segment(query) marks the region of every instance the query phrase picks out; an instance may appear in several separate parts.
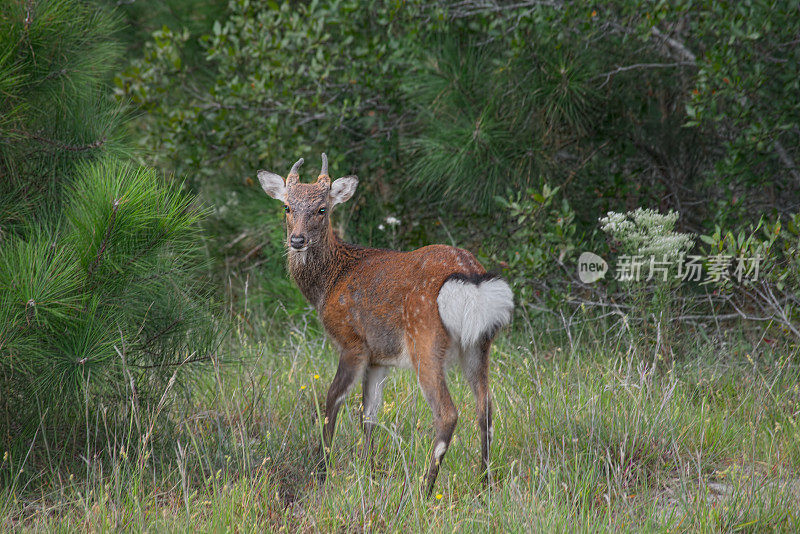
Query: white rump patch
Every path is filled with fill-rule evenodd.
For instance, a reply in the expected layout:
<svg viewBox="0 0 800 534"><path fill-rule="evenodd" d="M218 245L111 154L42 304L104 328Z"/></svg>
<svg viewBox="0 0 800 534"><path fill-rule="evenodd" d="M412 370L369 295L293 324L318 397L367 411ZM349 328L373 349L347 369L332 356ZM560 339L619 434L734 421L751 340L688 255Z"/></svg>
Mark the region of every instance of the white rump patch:
<svg viewBox="0 0 800 534"><path fill-rule="evenodd" d="M489 279L476 284L469 281L458 279L450 279L442 287L437 298L440 316L444 325L450 334L460 341L461 346L466 349L476 345L484 335L509 323L513 309L513 294L508 284L503 279Z"/></svg>

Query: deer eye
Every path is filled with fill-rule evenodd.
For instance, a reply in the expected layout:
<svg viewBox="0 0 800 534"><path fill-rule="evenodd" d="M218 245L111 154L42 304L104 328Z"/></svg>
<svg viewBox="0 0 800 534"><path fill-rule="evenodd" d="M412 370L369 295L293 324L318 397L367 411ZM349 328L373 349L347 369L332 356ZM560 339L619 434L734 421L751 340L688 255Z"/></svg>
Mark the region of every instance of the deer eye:
<svg viewBox="0 0 800 534"><path fill-rule="evenodd" d="M318 212L320 214L324 214L326 212L326 208L325 207L321 207Z"/></svg>
<svg viewBox="0 0 800 534"><path fill-rule="evenodd" d="M284 205L284 209L285 213L289 213L290 211L290 207L288 205Z"/></svg>

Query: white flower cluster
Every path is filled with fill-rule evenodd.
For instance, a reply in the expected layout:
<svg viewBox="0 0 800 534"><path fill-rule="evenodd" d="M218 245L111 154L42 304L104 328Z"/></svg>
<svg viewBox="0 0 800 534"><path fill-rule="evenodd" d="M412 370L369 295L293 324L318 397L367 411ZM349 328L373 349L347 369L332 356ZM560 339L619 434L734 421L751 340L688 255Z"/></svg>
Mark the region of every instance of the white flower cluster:
<svg viewBox="0 0 800 534"><path fill-rule="evenodd" d="M659 258L672 259L684 254L693 246L694 240L693 234L680 233L674 231L675 224L679 216L678 212L671 211L667 214L662 214L654 210L639 208L626 213L608 212L607 216L600 219L601 229L615 240L620 242L625 252L647 256L653 256Z"/></svg>
<svg viewBox="0 0 800 534"><path fill-rule="evenodd" d="M401 221L397 218L393 216L389 216L385 218L385 223L389 225L391 227L395 227L401 224ZM378 229L384 232L385 228L384 224L379 224Z"/></svg>

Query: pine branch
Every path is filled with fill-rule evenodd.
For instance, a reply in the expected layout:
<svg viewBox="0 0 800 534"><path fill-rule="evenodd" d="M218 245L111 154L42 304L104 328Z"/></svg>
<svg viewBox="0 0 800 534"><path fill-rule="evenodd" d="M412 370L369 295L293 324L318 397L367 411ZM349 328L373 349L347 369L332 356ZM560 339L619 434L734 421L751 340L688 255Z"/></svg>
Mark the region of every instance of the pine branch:
<svg viewBox="0 0 800 534"><path fill-rule="evenodd" d="M167 325L162 329L152 335L141 344L142 347L146 347L163 336L167 334L175 328L180 322L181 318L174 319Z"/></svg>
<svg viewBox="0 0 800 534"><path fill-rule="evenodd" d="M90 265L87 271L88 277L92 276L94 270L99 263L105 251L116 221L116 216L120 202L118 198L113 202L112 211L108 226L104 235L103 240L96 256L92 263Z"/></svg>
<svg viewBox="0 0 800 534"><path fill-rule="evenodd" d="M15 129L11 129L10 133L20 134L23 136L36 141L53 146L59 149L74 152L81 152L99 148L103 146L107 140L107 136L105 135L98 139L88 144L80 145L69 144L61 141L48 138L36 133L31 133L24 130ZM52 72L49 76L53 76Z"/></svg>
<svg viewBox="0 0 800 534"><path fill-rule="evenodd" d="M107 135L93 142L83 145L73 145L50 139L44 137L36 134L30 134L28 138L53 146L62 150L77 152L81 152L99 148L103 146L107 140Z"/></svg>
<svg viewBox="0 0 800 534"><path fill-rule="evenodd" d="M160 243L162 239L168 235L167 229L163 229L149 241L150 242L140 249L125 265L129 266L133 264L142 257L149 252Z"/></svg>

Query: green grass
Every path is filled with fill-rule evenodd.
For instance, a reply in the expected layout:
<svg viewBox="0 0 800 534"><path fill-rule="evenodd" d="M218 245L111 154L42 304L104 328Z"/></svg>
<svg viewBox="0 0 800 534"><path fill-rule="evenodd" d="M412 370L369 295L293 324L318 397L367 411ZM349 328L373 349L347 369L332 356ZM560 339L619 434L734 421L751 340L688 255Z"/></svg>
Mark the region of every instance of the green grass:
<svg viewBox="0 0 800 534"><path fill-rule="evenodd" d="M319 405L336 368L336 357L312 314L281 317L278 312L247 322L250 332L270 332L261 336L239 332L224 358L188 389L168 389L158 404L137 407L116 421L111 413L94 419L93 437L72 460L17 450L3 459L0 472L10 482L0 492L0 524L5 529L28 531L391 531L532 531L730 532L797 531L800 527L800 430L796 419L800 404L800 369L792 360L797 348L713 351L696 348L668 363L627 341L610 342L607 330L571 332L571 342L529 336L521 325L502 335L494 347L491 382L496 407L492 486L485 488L478 477L479 443L472 396L458 369L451 370L450 385L461 418L430 501L417 493L431 447L431 415L410 372L398 371L391 375L376 437L374 466L370 470L358 459L363 441L359 423L360 385L351 394L339 418L329 479L321 486L313 472L319 438ZM57 441L38 436L49 450L59 448Z"/></svg>

